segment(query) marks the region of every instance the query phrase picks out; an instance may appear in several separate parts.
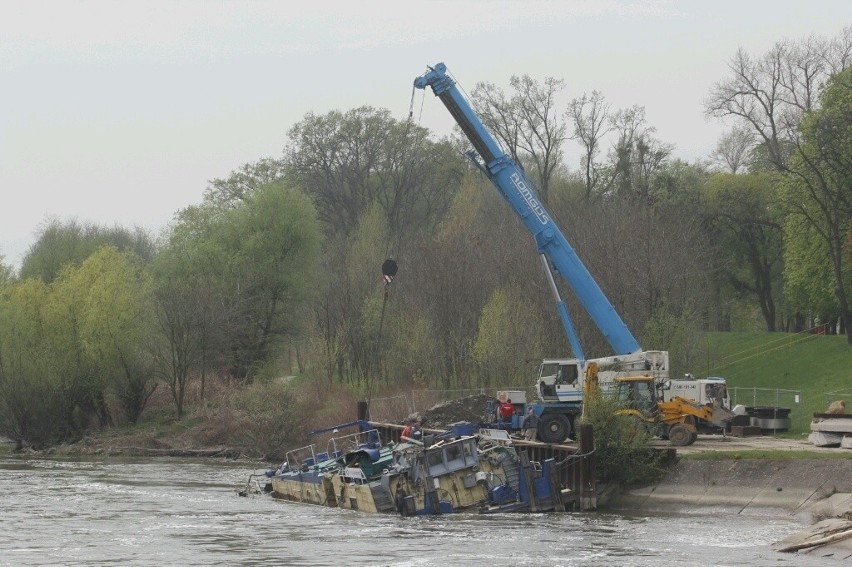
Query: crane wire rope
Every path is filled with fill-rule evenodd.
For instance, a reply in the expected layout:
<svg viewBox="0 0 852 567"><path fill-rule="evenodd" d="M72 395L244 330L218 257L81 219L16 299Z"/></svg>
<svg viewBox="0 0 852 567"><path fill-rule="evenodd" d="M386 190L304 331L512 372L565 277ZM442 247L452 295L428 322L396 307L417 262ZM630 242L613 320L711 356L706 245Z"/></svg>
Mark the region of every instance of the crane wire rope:
<svg viewBox="0 0 852 567"><path fill-rule="evenodd" d="M379 374L381 372L381 354L383 326L389 294L389 287L397 268L393 258L397 257L401 246L402 233L390 235L385 245L385 257L388 258L383 265L384 290L377 333L376 360ZM409 109L404 136L404 140L409 140L414 119L415 99L418 90L412 83L412 90L409 105ZM367 411L369 415L376 375L369 380L367 399ZM411 140L412 155L416 155L421 150L422 136ZM423 88L420 99L420 107L417 118L417 125L420 125L425 104L425 90ZM393 262L393 274L385 273L385 268L389 262ZM455 78L450 76L462 92L467 96L467 94Z"/></svg>
<svg viewBox="0 0 852 567"><path fill-rule="evenodd" d="M396 235L389 235L385 243L385 255L387 259L382 266L383 270L382 279L384 286L382 304L377 333L377 338L375 355L378 373L381 373L381 354L383 326L389 294L389 286L396 273L396 265L393 259L398 256L402 238L401 231ZM408 116L405 122L404 140L409 140L414 117L414 110L415 98L417 89L412 83L412 90L410 99ZM372 397L376 375L369 379L367 398L367 414L369 414L372 402ZM417 118L418 126L422 116L425 98L425 93L421 98L420 111ZM412 152L418 153L420 140L412 140ZM386 273L386 267L392 262L393 274Z"/></svg>

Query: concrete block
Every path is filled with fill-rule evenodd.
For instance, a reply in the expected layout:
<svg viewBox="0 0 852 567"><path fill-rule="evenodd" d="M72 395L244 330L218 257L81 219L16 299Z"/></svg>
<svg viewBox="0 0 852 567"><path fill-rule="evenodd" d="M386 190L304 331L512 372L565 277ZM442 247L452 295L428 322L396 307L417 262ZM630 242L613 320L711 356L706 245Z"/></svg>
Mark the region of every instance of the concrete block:
<svg viewBox="0 0 852 567"><path fill-rule="evenodd" d="M808 437L808 441L817 446L839 446L843 438L842 434L813 431Z"/></svg>
<svg viewBox="0 0 852 567"><path fill-rule="evenodd" d="M815 418L811 423L810 427L811 431L815 431L831 433L852 433L852 418L847 417L825 418Z"/></svg>
<svg viewBox="0 0 852 567"><path fill-rule="evenodd" d="M754 426L732 426L730 434L735 437L758 436L762 435L762 431L760 427Z"/></svg>

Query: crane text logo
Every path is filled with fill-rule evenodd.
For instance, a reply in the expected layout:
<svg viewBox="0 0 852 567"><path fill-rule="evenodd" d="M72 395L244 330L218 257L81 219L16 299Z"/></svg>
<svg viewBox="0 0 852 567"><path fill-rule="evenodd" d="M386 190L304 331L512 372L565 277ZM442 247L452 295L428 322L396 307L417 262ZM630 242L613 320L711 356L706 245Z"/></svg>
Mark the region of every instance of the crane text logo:
<svg viewBox="0 0 852 567"><path fill-rule="evenodd" d="M523 180L518 172L515 172L510 175L510 179L530 208L542 224L548 224L548 217L541 205Z"/></svg>

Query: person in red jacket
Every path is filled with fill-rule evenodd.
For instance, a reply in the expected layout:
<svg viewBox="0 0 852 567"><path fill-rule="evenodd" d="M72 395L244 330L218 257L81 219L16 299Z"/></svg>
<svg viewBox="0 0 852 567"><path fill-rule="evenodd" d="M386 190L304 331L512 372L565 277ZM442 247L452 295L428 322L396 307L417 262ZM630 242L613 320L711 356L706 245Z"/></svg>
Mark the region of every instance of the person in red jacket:
<svg viewBox="0 0 852 567"><path fill-rule="evenodd" d="M502 421L511 421L512 416L514 415L515 409L511 401L511 399L507 399L499 408L499 416Z"/></svg>
<svg viewBox="0 0 852 567"><path fill-rule="evenodd" d="M412 424L413 424L415 420L414 419L410 419L404 428L401 433L401 438L404 437L408 438L410 436L412 428Z"/></svg>

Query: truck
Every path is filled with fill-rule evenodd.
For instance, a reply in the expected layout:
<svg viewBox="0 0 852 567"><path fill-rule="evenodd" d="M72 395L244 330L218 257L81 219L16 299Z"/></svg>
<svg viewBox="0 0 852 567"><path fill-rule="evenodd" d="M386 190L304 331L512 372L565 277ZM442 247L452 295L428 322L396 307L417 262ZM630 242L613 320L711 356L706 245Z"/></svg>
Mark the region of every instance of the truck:
<svg viewBox="0 0 852 567"><path fill-rule="evenodd" d="M691 374L687 374L682 378L672 379L669 383L663 385L662 394L663 401L669 401L675 397L679 397L697 402L704 405L709 404L713 405L717 404L727 409L731 409L731 403L726 381L724 377L713 376L705 378L696 378Z"/></svg>
<svg viewBox="0 0 852 567"><path fill-rule="evenodd" d="M508 155L484 125L449 74L444 63L439 63L414 80L414 88L425 90L428 86L445 106L474 148L466 153L473 163L494 185L534 239L543 270L574 357L544 360L540 366L535 388L539 401L530 403L539 417L537 438L546 443L560 443L572 435L576 418L582 411L586 375L590 368L595 367L602 389L613 383L616 377L646 373L657 381L668 381L669 359L667 351L644 351L552 218L536 194L535 185L520 166ZM556 284L554 274L558 274L569 287L611 347L614 355L601 358L587 359L567 307ZM520 428L526 412L521 410L506 427Z"/></svg>

